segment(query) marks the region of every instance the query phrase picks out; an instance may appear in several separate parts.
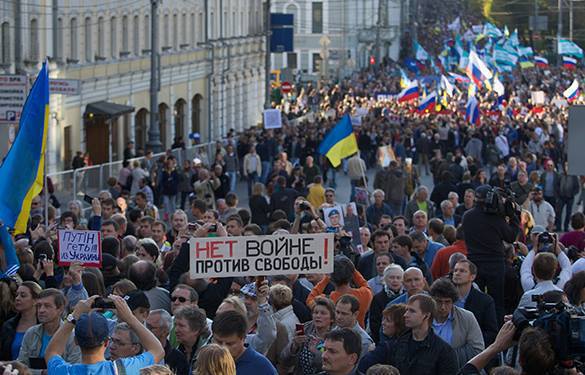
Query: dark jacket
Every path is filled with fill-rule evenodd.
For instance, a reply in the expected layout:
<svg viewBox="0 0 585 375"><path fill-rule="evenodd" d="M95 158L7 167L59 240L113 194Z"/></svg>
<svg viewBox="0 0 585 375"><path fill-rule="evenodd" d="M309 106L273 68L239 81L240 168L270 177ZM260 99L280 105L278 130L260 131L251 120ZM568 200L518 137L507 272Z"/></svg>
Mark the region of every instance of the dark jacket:
<svg viewBox="0 0 585 375"><path fill-rule="evenodd" d="M312 320L311 312L307 306L306 301L311 291L304 286L303 286L297 278L292 287L293 297L293 310L295 314L302 324L303 323Z"/></svg>
<svg viewBox="0 0 585 375"><path fill-rule="evenodd" d="M430 329L426 338L421 342L417 342L413 340L411 330L401 336L394 342L386 342L364 356L359 363L358 369L363 372L375 364L385 364L394 366L399 370L401 375L417 375L421 374L430 375L453 375L457 373L458 369L457 358L454 350ZM416 347L416 350L411 351L412 346Z"/></svg>
<svg viewBox="0 0 585 375"><path fill-rule="evenodd" d="M251 222L260 226L268 225L269 221L270 207L267 200L264 196L258 195L254 195L250 197L249 204L250 209L251 213Z"/></svg>
<svg viewBox="0 0 585 375"><path fill-rule="evenodd" d="M167 339L167 343L165 347L165 356L164 361L175 374L180 375L189 375L189 364L184 355L178 349L174 349Z"/></svg>
<svg viewBox="0 0 585 375"><path fill-rule="evenodd" d="M0 360L5 361L9 361L17 359L15 358L11 358L12 349L12 343L14 339L16 333L16 329L19 323L21 316L19 314L4 322L0 331Z"/></svg>
<svg viewBox="0 0 585 375"><path fill-rule="evenodd" d="M503 241L510 243L514 242L519 229L517 221L507 223L505 218L494 214L488 214L484 212L482 208L476 206L465 213L463 217L462 224L465 229L465 241L468 251L468 258L477 265L482 262L493 263L504 262L504 246Z"/></svg>
<svg viewBox="0 0 585 375"><path fill-rule="evenodd" d="M489 295L482 292L473 287L472 287L465 302L464 308L473 313L481 329L486 347L493 343L498 332L498 327L496 319L495 304L493 298Z"/></svg>
<svg viewBox="0 0 585 375"><path fill-rule="evenodd" d="M402 290L398 293L389 296L385 289L373 296L372 302L370 306L369 317L369 324L372 338L377 345L380 340L380 336L381 324L383 315L383 311L389 303L395 298L402 294Z"/></svg>
<svg viewBox="0 0 585 375"><path fill-rule="evenodd" d="M216 279L216 282L208 284L206 288L202 291L198 290L199 294L199 299L198 306L205 311L209 319L214 319L216 311L223 299L227 297L231 288L233 277L228 277L226 278L220 278ZM190 262L190 247L189 243L184 243L181 248L171 267L168 272L170 285L170 291L179 283L180 276L186 272L189 272Z"/></svg>
<svg viewBox="0 0 585 375"><path fill-rule="evenodd" d="M174 169L170 172L165 169L162 173L161 178L162 176L161 185L161 194L164 195L172 196L177 194L178 190L179 181L179 177L178 173L176 169Z"/></svg>

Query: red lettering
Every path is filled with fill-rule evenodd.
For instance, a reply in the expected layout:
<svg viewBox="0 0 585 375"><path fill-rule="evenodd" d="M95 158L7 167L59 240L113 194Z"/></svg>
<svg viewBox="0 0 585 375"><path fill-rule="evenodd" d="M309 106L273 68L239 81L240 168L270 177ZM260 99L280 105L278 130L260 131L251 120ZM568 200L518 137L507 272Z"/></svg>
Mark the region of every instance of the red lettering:
<svg viewBox="0 0 585 375"><path fill-rule="evenodd" d="M201 252L205 252L206 253L204 257L208 258L209 256L209 243L204 243L205 246L203 247L199 246L203 243L196 242L196 256L198 260L200 258L200 254Z"/></svg>
<svg viewBox="0 0 585 375"><path fill-rule="evenodd" d="M210 249L211 253L210 258L215 258L215 259L219 258L223 258L224 257L220 254L215 253L218 249L220 244L223 244L223 241L211 241L213 242L209 242L210 246Z"/></svg>
<svg viewBox="0 0 585 375"><path fill-rule="evenodd" d="M232 258L233 258L233 244L237 242L236 240L229 240L224 242L229 245L229 257Z"/></svg>

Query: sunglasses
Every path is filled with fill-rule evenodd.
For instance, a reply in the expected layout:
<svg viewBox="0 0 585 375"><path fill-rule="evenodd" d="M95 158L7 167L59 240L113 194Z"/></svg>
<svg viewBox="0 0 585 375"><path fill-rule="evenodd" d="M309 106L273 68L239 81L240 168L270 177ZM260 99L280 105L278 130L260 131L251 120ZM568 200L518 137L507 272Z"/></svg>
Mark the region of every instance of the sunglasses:
<svg viewBox="0 0 585 375"><path fill-rule="evenodd" d="M179 300L179 302L183 303L187 302L187 299L185 297L181 297L173 296L172 298L171 296L171 301L174 302L178 300Z"/></svg>

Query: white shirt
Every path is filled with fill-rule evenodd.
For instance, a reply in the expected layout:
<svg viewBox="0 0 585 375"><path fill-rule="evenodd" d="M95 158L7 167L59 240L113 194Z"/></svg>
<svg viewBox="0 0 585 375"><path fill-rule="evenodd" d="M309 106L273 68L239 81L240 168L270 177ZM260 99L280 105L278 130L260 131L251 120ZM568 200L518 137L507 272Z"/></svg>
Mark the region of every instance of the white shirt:
<svg viewBox="0 0 585 375"><path fill-rule="evenodd" d="M532 296L537 295L542 295L547 292L552 291L558 291L562 292L562 289L558 288L551 280L544 281L538 282L534 288L524 293L519 302L518 308L533 308L537 306L536 302L532 302Z"/></svg>
<svg viewBox="0 0 585 375"><path fill-rule="evenodd" d="M551 204L544 200L542 200L538 206L534 201L530 201L528 208L534 219L536 225L540 225L548 229L555 221L555 211Z"/></svg>

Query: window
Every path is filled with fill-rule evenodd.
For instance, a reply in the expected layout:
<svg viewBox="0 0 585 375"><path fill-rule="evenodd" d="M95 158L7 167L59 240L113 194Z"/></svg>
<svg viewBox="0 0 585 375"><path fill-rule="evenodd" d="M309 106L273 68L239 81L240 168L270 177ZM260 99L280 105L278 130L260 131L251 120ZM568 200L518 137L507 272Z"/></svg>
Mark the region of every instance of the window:
<svg viewBox="0 0 585 375"><path fill-rule="evenodd" d="M288 53L287 56L287 66L289 69L293 69L296 70L297 68L297 54L295 53Z"/></svg>
<svg viewBox="0 0 585 375"><path fill-rule="evenodd" d="M170 15L166 14L164 16L164 28L163 33L164 31L163 47L165 47L169 46L169 16Z"/></svg>
<svg viewBox="0 0 585 375"><path fill-rule="evenodd" d="M144 43L145 49L151 49L150 36L150 20L149 15L145 15L144 18Z"/></svg>
<svg viewBox="0 0 585 375"><path fill-rule="evenodd" d="M230 22L231 25L230 36L236 36L237 34L237 28L238 24L235 10L233 13L232 11L232 16Z"/></svg>
<svg viewBox="0 0 585 375"><path fill-rule="evenodd" d="M228 27L229 23L228 16L228 12L226 11L223 12L222 28L221 33L222 31L222 37L228 37L229 29Z"/></svg>
<svg viewBox="0 0 585 375"><path fill-rule="evenodd" d="M116 17L112 17L110 23L110 39L111 57L115 59L118 58L117 51L117 21Z"/></svg>
<svg viewBox="0 0 585 375"><path fill-rule="evenodd" d="M70 21L70 59L74 60L78 60L78 41L77 37L78 33L77 26L77 19L73 17Z"/></svg>
<svg viewBox="0 0 585 375"><path fill-rule="evenodd" d="M321 2L313 2L312 5L312 33L319 34L323 33L323 3Z"/></svg>
<svg viewBox="0 0 585 375"><path fill-rule="evenodd" d="M97 49L97 54L100 58L105 57L105 40L104 36L105 34L104 25L104 21L103 17L99 17L97 27L98 27L97 36L98 40Z"/></svg>
<svg viewBox="0 0 585 375"><path fill-rule="evenodd" d="M55 57L57 61L61 62L63 59L63 41L64 29L63 31L64 25L63 20L62 18L58 18L57 33L57 45L54 50Z"/></svg>
<svg viewBox="0 0 585 375"><path fill-rule="evenodd" d="M204 41L205 33L205 27L206 27L204 22L203 13L200 12L198 16L199 22L199 36L194 40L203 41Z"/></svg>
<svg viewBox="0 0 585 375"><path fill-rule="evenodd" d="M181 26L181 40L182 44L188 44L189 42L187 34L187 14L183 13L182 15Z"/></svg>
<svg viewBox="0 0 585 375"><path fill-rule="evenodd" d="M320 55L320 53L313 53L313 63L312 72L314 73L318 73L321 71L322 59Z"/></svg>
<svg viewBox="0 0 585 375"><path fill-rule="evenodd" d="M191 20L190 25L190 44L191 48L195 48L197 46L198 38L196 34L196 29L197 31L196 24L196 17L195 13L192 13L190 17Z"/></svg>
<svg viewBox="0 0 585 375"><path fill-rule="evenodd" d="M85 61L87 62L91 62L92 60L92 45L91 41L92 37L92 29L91 20L90 16L85 18L84 28L85 50Z"/></svg>
<svg viewBox="0 0 585 375"><path fill-rule="evenodd" d="M31 61L36 62L38 62L39 58L39 41L38 26L38 22L35 18L30 21L30 57Z"/></svg>
<svg viewBox="0 0 585 375"><path fill-rule="evenodd" d="M179 22L177 13L176 15L175 13L173 16L173 26L172 45L174 50L178 50L179 43L178 26L178 22Z"/></svg>
<svg viewBox="0 0 585 375"><path fill-rule="evenodd" d="M129 52L129 36L128 17L123 15L122 20L122 52Z"/></svg>
<svg viewBox="0 0 585 375"><path fill-rule="evenodd" d="M133 19L133 54L136 56L140 55L140 31L139 16L135 15Z"/></svg>
<svg viewBox="0 0 585 375"><path fill-rule="evenodd" d="M1 56L0 62L2 65L6 65L10 64L10 50L11 46L10 31L10 24L7 22L3 22L0 29L1 35L0 41L1 43Z"/></svg>

